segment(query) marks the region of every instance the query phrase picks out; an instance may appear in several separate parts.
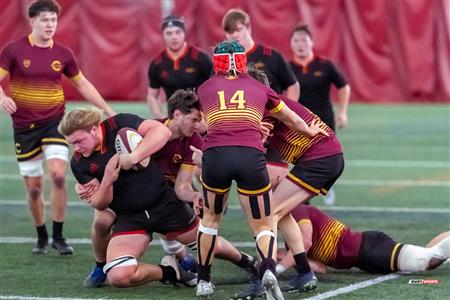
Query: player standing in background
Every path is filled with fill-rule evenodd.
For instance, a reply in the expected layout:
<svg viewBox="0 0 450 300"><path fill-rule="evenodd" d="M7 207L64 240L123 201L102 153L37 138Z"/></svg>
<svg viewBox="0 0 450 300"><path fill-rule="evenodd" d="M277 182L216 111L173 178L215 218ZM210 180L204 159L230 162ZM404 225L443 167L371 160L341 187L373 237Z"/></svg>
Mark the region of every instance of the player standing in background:
<svg viewBox="0 0 450 300"><path fill-rule="evenodd" d="M339 130L347 125L347 112L350 95L350 86L343 75L331 61L320 57L314 54L313 49L314 45L312 35L307 25L298 25L292 30L290 41L290 46L293 54L293 58L290 62L293 71L300 84L301 91L300 97L293 99L298 101L317 115L335 132L335 123ZM338 106L336 119L333 112L333 108L330 97L330 87L332 83L338 90L337 94L338 100ZM333 205L335 201L335 193L331 188L324 200L326 205Z"/></svg>
<svg viewBox="0 0 450 300"><path fill-rule="evenodd" d="M255 43L252 37L251 32L250 16L241 9L230 9L224 16L222 20L222 27L228 40L236 40L244 46L246 53L248 63L253 63L255 67L264 71L269 79L270 87L279 94L285 93L288 98L295 101L300 95L299 83L295 77L290 66L283 56L276 50L267 46Z"/></svg>
<svg viewBox="0 0 450 300"><path fill-rule="evenodd" d="M12 116L16 152L20 173L23 177L26 185L29 206L36 228L38 238L35 246L31 251L36 254L46 254L48 250L48 235L45 222L45 213L43 193L43 155L46 159L46 165L51 183L51 196L53 227L52 246L62 255L73 254L73 248L66 243L62 233L67 202L66 173L68 154L68 146L63 136L57 131L57 127L64 114L65 104L64 95L61 83L62 75L67 76L80 94L89 102L102 109L105 114L111 117L114 113L94 87L81 73L71 50L53 40L61 7L54 0L39 0L32 3L28 10L32 32L27 36L17 41L10 43L3 48L0 55L0 81L9 75L9 83L11 94L11 98L5 95L0 86L0 99L1 109Z"/></svg>
<svg viewBox="0 0 450 300"><path fill-rule="evenodd" d="M166 113L161 108L167 106L159 100L161 89L165 91L166 99L169 99L174 92L179 89L196 91L197 87L210 77L212 73L212 64L211 60L207 54L194 47L187 44L185 40L185 24L183 18L176 16L168 16L162 20L161 30L166 49L151 61L148 71L149 86L147 96L147 100L152 116L160 119L166 117Z"/></svg>
<svg viewBox="0 0 450 300"><path fill-rule="evenodd" d="M256 249L262 260L260 274L266 295L268 299L283 299L275 274L276 237L272 214L272 194L262 142L261 122L265 108L285 123L308 136L315 136L319 133L325 133L313 122L309 128L303 120L286 107L273 90L251 78L246 72L247 65L244 47L238 41L223 41L214 48L214 70L216 74L198 88L198 95L207 125L207 133L204 139L202 165L202 182L204 193L204 214L198 231L198 250L199 268L196 295L201 299L213 296L214 290L211 280L212 253L214 252L219 227L227 201L232 181L236 181L240 202L256 240Z"/></svg>

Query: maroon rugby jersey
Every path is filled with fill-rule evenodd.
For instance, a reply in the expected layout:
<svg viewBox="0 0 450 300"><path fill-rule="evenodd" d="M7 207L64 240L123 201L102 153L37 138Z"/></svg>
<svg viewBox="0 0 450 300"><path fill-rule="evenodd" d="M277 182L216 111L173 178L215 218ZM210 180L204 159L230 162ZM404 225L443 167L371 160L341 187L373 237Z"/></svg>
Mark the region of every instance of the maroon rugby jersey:
<svg viewBox="0 0 450 300"><path fill-rule="evenodd" d="M313 229L312 245L307 254L311 258L333 268L349 268L354 267L358 260L362 237L362 232L353 232L346 225L324 213L314 206L308 205L300 205L292 211L292 215L299 224L306 222L311 224Z"/></svg>
<svg viewBox="0 0 450 300"><path fill-rule="evenodd" d="M166 180L173 188L180 168L188 167L193 168L195 165L192 159L193 153L189 146L191 145L201 150L202 142L203 144L202 137L196 132L190 137L185 137L178 139L168 141L159 151L152 155L159 167L164 174ZM157 120L167 125L170 121L170 119L164 119L162 120Z"/></svg>
<svg viewBox="0 0 450 300"><path fill-rule="evenodd" d="M303 135L291 129L278 120L272 121L274 124L273 135L268 139L268 143L276 149L284 160L289 163L295 163L299 160L297 159L306 160L316 159L344 152L333 130L328 127L324 122L320 121L320 127L325 130L329 135L329 137L319 134L312 138ZM280 95L280 98L284 100L285 104L305 121L308 126L311 124L313 120L321 120L308 109L302 105L289 99L284 96ZM266 111L266 117L268 114Z"/></svg>
<svg viewBox="0 0 450 300"><path fill-rule="evenodd" d="M49 47L43 48L34 45L30 35L17 41L10 43L3 48L0 55L0 68L10 73L10 79L9 83L12 98L15 102L18 110L12 114L12 118L14 127L29 127L34 123L61 118L64 113L64 95L61 83L61 78L63 74L70 78L79 76L80 72L73 54L69 48L55 42Z"/></svg>
<svg viewBox="0 0 450 300"><path fill-rule="evenodd" d="M223 75L214 75L199 87L198 92L198 96L201 104L203 115L207 124L207 134L204 138L203 151L211 147L222 146L246 146L256 148L264 152L265 151L261 140L262 136L260 123L263 117L265 109L274 112L280 111L284 104L275 92L268 87L251 78L248 74L242 74L233 79L228 78Z"/></svg>

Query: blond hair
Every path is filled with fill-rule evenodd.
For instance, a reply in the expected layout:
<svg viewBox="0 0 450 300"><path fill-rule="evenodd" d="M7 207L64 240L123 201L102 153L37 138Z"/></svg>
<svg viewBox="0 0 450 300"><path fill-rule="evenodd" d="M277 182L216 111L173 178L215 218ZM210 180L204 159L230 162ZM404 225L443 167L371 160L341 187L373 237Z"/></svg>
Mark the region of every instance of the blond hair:
<svg viewBox="0 0 450 300"><path fill-rule="evenodd" d="M100 124L102 115L100 110L92 106L93 107L80 108L76 108L65 114L58 127L58 131L64 136L68 136L79 130L89 131L94 125L97 126Z"/></svg>
<svg viewBox="0 0 450 300"><path fill-rule="evenodd" d="M222 20L222 27L225 32L230 33L235 32L238 25L238 23L242 23L244 25L248 28L250 27L250 17L246 12L239 8L233 8L235 9L230 9L224 16Z"/></svg>

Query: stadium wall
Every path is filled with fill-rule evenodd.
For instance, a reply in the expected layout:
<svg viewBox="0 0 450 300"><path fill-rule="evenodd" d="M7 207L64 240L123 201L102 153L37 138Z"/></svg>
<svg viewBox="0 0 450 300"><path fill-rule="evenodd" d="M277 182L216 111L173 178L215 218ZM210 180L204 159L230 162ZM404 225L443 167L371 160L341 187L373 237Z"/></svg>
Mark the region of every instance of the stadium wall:
<svg viewBox="0 0 450 300"><path fill-rule="evenodd" d="M316 52L320 55L332 59L344 71L352 87L352 100L371 103L384 102L400 103L421 101L450 103L450 0L355 1L337 0L333 1L303 0L254 1L188 0L172 1L142 0L58 0L63 9L56 36L56 40L72 48L83 72L94 84L106 99L133 100L145 99L148 84L147 69L150 60L164 48L160 33L160 19L169 12L184 16L186 21L188 42L201 48L210 53L213 46L224 37L221 27L221 18L229 8L240 7L249 13L252 19L252 30L255 41L272 46L280 50L286 57L290 59L289 38L291 29L298 23L308 23L313 31ZM29 33L27 14L28 0L0 0L0 47ZM67 99L80 99L79 95L65 82Z"/></svg>

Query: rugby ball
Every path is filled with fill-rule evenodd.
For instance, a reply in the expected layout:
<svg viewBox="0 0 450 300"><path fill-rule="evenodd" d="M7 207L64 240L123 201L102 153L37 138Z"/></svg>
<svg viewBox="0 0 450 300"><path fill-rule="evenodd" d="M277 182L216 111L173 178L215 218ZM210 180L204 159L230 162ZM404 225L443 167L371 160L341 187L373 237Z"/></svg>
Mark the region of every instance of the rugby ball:
<svg viewBox="0 0 450 300"><path fill-rule="evenodd" d="M120 129L117 133L115 140L115 148L117 153L122 154L128 154L134 151L138 146L142 142L143 138L134 128L125 127ZM131 169L136 170L143 169L147 167L150 161L150 157L143 160L137 164Z"/></svg>

